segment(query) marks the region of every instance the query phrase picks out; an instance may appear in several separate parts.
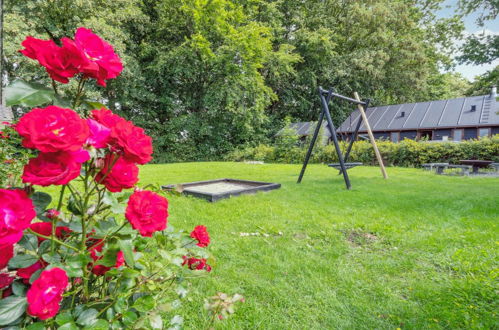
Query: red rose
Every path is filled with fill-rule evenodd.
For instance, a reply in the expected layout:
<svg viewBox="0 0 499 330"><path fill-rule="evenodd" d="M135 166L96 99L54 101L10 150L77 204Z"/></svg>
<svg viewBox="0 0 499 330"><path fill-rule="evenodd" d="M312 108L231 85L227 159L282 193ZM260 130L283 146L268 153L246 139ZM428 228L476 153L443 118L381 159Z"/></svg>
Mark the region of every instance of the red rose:
<svg viewBox="0 0 499 330"><path fill-rule="evenodd" d="M5 298L12 295L13 293L12 286L10 286L8 287L2 291L2 298Z"/></svg>
<svg viewBox="0 0 499 330"><path fill-rule="evenodd" d="M167 227L168 207L168 203L167 199L151 191L136 191L130 196L125 214L126 219L129 221L134 229L139 231L142 236L151 237L154 232L163 230Z"/></svg>
<svg viewBox="0 0 499 330"><path fill-rule="evenodd" d="M80 52L73 48L57 46L53 40L43 40L28 36L21 44L26 48L20 51L23 55L36 60L44 67L51 78L62 83L68 83L69 79L79 72L78 67L81 55Z"/></svg>
<svg viewBox="0 0 499 330"><path fill-rule="evenodd" d="M59 305L62 299L62 295L68 286L68 277L65 271L59 268L52 268L52 269L41 272L40 277L33 282L31 287L27 292L26 298L27 296L28 307L27 311L29 315L37 317L42 320L54 317L58 312L60 307Z"/></svg>
<svg viewBox="0 0 499 330"><path fill-rule="evenodd" d="M102 184L111 192L120 192L124 189L132 188L138 181L138 177L139 169L135 164L119 157L115 162L116 157L109 153L104 160L104 165L100 172L96 175L95 180L97 183Z"/></svg>
<svg viewBox="0 0 499 330"><path fill-rule="evenodd" d="M36 214L32 200L28 196L25 191L17 189L13 190L0 189L0 246L7 245L11 245L16 243L21 239L23 232L30 224Z"/></svg>
<svg viewBox="0 0 499 330"><path fill-rule="evenodd" d="M92 119L87 119L87 123L90 129L90 135L86 143L91 145L96 148L103 148L107 147L110 137L111 129L96 121Z"/></svg>
<svg viewBox="0 0 499 330"><path fill-rule="evenodd" d="M99 255L101 254L104 244L104 240L92 240L92 239L88 241L95 241L94 245L89 249L91 257L94 261L94 263L103 258ZM103 275L112 268L102 265L94 265L92 268L92 273L99 276ZM125 263L123 251L119 251L116 256L116 264L112 267L119 268Z"/></svg>
<svg viewBox="0 0 499 330"><path fill-rule="evenodd" d="M98 84L104 87L107 85L105 80L115 78L120 74L123 69L123 66L120 59L110 44L103 40L89 29L80 27L77 30L73 41L67 38L63 38L63 42L67 48L72 46L82 52L81 61L79 64L79 71L83 73L87 77L96 79Z"/></svg>
<svg viewBox="0 0 499 330"><path fill-rule="evenodd" d="M192 258L188 258L185 256L183 257L184 261L181 265L187 265L192 270L203 270L203 269L209 272L211 271L211 266L208 265L206 259L202 258L201 259L190 257Z"/></svg>
<svg viewBox="0 0 499 330"><path fill-rule="evenodd" d="M43 152L49 152L70 151L75 152L81 149L83 145L89 136L89 128L86 121L80 118L78 114L72 110L55 106L49 106L45 108L35 108L22 117L16 127L17 132L23 137L23 146L30 148L35 148Z"/></svg>
<svg viewBox="0 0 499 330"><path fill-rule="evenodd" d="M196 245L200 247L206 247L210 244L210 239L209 235L205 226L200 225L195 227L193 231L191 232L190 237L197 240L198 242Z"/></svg>
<svg viewBox="0 0 499 330"><path fill-rule="evenodd" d="M41 260L40 260L29 266L28 267L22 268L17 269L16 274L18 277L22 278L24 283L29 284L29 280L34 273L40 269L44 268L48 265L45 261Z"/></svg>
<svg viewBox="0 0 499 330"><path fill-rule="evenodd" d="M125 119L115 114L110 110L105 108L103 108L99 110L96 109L91 111L92 117L99 123L112 130L116 125L118 123L122 121L125 121Z"/></svg>
<svg viewBox="0 0 499 330"><path fill-rule="evenodd" d="M128 121L122 121L117 123L117 124L112 130L111 136L123 151L125 159L140 164L145 164L152 160L153 147L152 146L152 138L144 133L143 129L134 125Z"/></svg>
<svg viewBox="0 0 499 330"><path fill-rule="evenodd" d="M9 261L13 256L14 249L14 245L12 244L8 244L6 245L1 245L0 248L0 269L2 269L6 267Z"/></svg>
<svg viewBox="0 0 499 330"><path fill-rule="evenodd" d="M95 120L101 124L111 129L110 138L110 143L115 150L122 151L125 159L140 164L145 164L151 160L153 151L152 142L152 138L144 133L143 129L134 125L133 123L113 113L108 109L103 108L99 110L92 110L92 115Z"/></svg>
<svg viewBox="0 0 499 330"><path fill-rule="evenodd" d="M0 273L0 290L5 288L11 285L15 278L6 273Z"/></svg>
<svg viewBox="0 0 499 330"><path fill-rule="evenodd" d="M79 176L81 168L81 161L86 158L80 158L80 153L60 152L56 153L41 153L35 158L30 159L27 165L25 165L22 177L23 183L30 183L34 185L46 186L55 185L64 185ZM88 152L84 151L86 154L88 157Z"/></svg>
<svg viewBox="0 0 499 330"><path fill-rule="evenodd" d="M46 236L51 236L52 230L52 223L50 222L36 222L38 223L33 223L30 225L30 229L39 234ZM55 236L60 239L66 237L71 231L72 230L65 226L59 226L57 227L56 228L56 232ZM42 242L43 241L47 239L39 237L38 237L38 243Z"/></svg>

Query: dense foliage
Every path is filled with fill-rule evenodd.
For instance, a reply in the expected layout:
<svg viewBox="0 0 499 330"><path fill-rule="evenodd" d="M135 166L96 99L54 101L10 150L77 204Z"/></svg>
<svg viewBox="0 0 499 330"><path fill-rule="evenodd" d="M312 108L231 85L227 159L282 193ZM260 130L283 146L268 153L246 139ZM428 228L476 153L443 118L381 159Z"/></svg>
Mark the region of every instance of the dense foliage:
<svg viewBox="0 0 499 330"><path fill-rule="evenodd" d="M485 159L499 162L499 134L489 138L485 138L478 140L469 140L458 143L448 142L422 142L406 139L398 143L379 140L377 144L386 165L413 167L417 167L424 163L437 162L446 162L458 164L460 159ZM272 146L263 144L255 147L249 147L234 151L227 155L227 160L237 161L254 160L276 163L293 163L298 164L303 162L307 148L292 146L283 147L282 145ZM376 165L376 159L373 148L369 141L357 141L353 145L349 160L353 162L361 162L367 165ZM316 145L310 162L321 163L338 162L337 154L332 144L323 146ZM342 150L346 150L347 142L340 142Z"/></svg>
<svg viewBox="0 0 499 330"><path fill-rule="evenodd" d="M241 145L256 145L272 138L288 115L294 121L310 120L316 117L318 107L317 86L333 86L346 95L358 90L360 96L372 98L375 104L418 101L460 96L468 87L463 79L451 73L441 73L440 68L450 66L454 38L459 37L463 27L460 18L437 19L435 13L444 0L371 0L367 1L317 0L302 1L288 0L153 0L77 1L68 0L30 1L11 0L6 3L5 26L5 68L8 81L21 77L48 84L46 76L18 53L21 36L49 37L58 42L81 25L87 26L112 42L126 65L122 75L125 79L109 82L107 89L92 85L87 91L87 97L99 100L115 112L141 125L154 139L156 154L155 161L219 159L223 154ZM334 109L334 120L339 123L353 109L339 106Z"/></svg>

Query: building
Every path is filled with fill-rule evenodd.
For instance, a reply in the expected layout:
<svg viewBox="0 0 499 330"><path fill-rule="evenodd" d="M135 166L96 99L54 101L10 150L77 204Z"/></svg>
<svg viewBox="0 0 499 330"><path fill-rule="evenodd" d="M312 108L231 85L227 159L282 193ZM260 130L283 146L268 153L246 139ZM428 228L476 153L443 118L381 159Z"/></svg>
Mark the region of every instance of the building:
<svg viewBox="0 0 499 330"><path fill-rule="evenodd" d="M7 121L9 122L13 120L13 115L12 110L10 107L6 107L5 104L5 93L3 93L2 98L2 102L0 102L0 123L3 122ZM2 91L0 89L0 91L1 93Z"/></svg>
<svg viewBox="0 0 499 330"><path fill-rule="evenodd" d="M395 143L405 138L418 140L422 139L433 140L447 140L458 141L477 138L499 134L499 103L497 99L497 88L493 87L490 94L486 95L416 103L391 105L367 108L366 114L374 136L378 139L388 139ZM356 126L360 113L355 109L338 129L338 133L342 139L349 139ZM358 134L367 134L366 128L363 123Z"/></svg>
<svg viewBox="0 0 499 330"><path fill-rule="evenodd" d="M8 121L8 122L12 121L12 113L10 108L6 107L5 107L0 104L0 123Z"/></svg>
<svg viewBox="0 0 499 330"><path fill-rule="evenodd" d="M288 124L290 125L285 128L281 129L276 135L281 136L285 134L287 129L292 129L297 136L300 142L305 142L308 136L312 136L317 124L317 120L312 122L300 122ZM322 137L322 144L327 144L331 139L331 135L328 129L327 130L327 125L326 121L323 121L322 126L320 133Z"/></svg>

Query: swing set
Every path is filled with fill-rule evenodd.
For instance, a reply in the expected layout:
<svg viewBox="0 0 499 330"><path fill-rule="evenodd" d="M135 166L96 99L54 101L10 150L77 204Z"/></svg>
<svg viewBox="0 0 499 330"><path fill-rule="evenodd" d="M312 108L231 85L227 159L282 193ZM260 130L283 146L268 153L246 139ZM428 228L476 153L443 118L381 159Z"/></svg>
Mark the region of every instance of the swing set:
<svg viewBox="0 0 499 330"><path fill-rule="evenodd" d="M320 130L325 117L327 123L327 127L333 140L339 163L330 164L327 166L339 169L339 174L343 174L347 190L351 189L351 185L347 170L354 167L362 165L362 163L354 162L347 162L354 142L357 138L360 127L364 123L377 158L383 176L386 180L388 177L382 159L365 113L369 105L370 100L361 101L357 93L354 93L354 99L335 93L333 89L325 90L319 87L319 94L321 102L322 111L321 112L301 170L297 183L301 183ZM338 140L335 126L332 121L329 105L333 100L333 98L344 100L357 105L360 115L355 129L352 135L348 146L344 156L343 155Z"/></svg>

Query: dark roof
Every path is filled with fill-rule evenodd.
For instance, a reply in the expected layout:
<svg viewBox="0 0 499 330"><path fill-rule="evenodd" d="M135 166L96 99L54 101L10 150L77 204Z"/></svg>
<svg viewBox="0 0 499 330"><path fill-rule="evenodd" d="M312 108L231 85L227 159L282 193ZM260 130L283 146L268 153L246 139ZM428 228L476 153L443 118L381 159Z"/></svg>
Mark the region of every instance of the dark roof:
<svg viewBox="0 0 499 330"><path fill-rule="evenodd" d="M499 104L493 96L489 94L487 95L426 102L392 105L367 108L366 115L373 131L410 130L433 128L479 126L499 126ZM339 133L351 132L355 129L360 113L356 108L338 129ZM361 132L366 130L364 123L360 129ZM475 111L472 110L472 106L475 106Z"/></svg>
<svg viewBox="0 0 499 330"><path fill-rule="evenodd" d="M314 130L317 123L316 121L314 122L303 122L291 123L288 127L296 131L297 136L305 136L312 135ZM326 129L327 126L325 121L324 120L322 125L323 127L323 135L329 137L330 137L330 133L328 129ZM282 135L284 130L285 129L281 129L277 134L278 135Z"/></svg>

